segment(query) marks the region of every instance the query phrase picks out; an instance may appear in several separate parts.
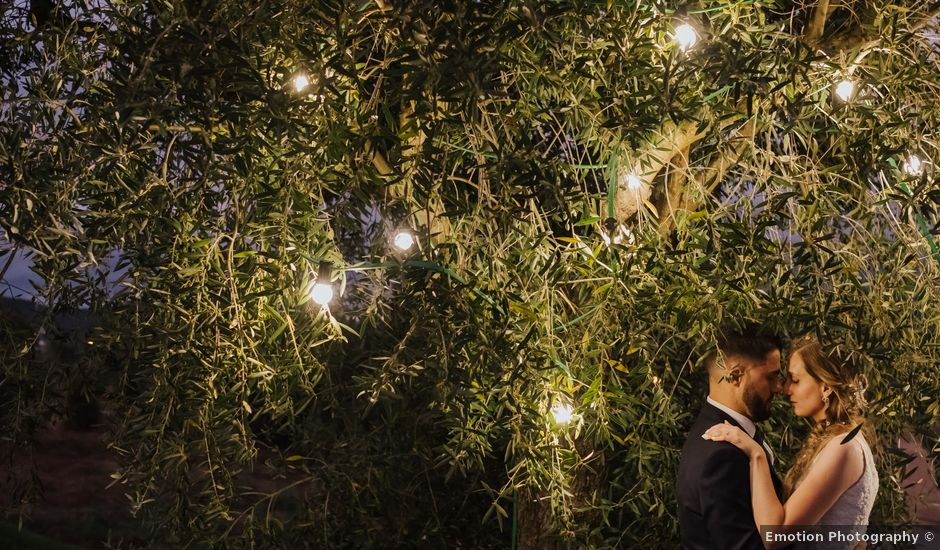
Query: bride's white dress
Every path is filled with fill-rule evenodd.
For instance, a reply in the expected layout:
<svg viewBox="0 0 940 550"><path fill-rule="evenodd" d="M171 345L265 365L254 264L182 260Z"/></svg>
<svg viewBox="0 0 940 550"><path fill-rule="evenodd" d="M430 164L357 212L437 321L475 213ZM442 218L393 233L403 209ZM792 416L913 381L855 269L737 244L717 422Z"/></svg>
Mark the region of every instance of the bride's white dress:
<svg viewBox="0 0 940 550"><path fill-rule="evenodd" d="M863 452L864 460L864 469L862 474L856 482L846 490L820 520L818 525L849 526L867 526L870 513L872 509L879 485L879 478L875 465L871 449L860 432L847 444L859 446ZM856 548L857 543L833 541L829 542L805 543L797 548L811 550L848 550Z"/></svg>

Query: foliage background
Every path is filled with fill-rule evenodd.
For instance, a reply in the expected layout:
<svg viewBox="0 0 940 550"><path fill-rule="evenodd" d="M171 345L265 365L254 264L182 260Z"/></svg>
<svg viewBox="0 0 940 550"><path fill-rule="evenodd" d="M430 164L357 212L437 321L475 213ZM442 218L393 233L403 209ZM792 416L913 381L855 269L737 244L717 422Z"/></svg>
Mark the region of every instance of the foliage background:
<svg viewBox="0 0 940 550"><path fill-rule="evenodd" d="M2 328L4 434L20 447L75 393L94 396L109 406L111 443L124 464L116 476L159 541L238 545L315 544L336 548L411 545L502 547L515 537L522 547L601 547L673 544L677 539L673 477L686 427L705 396L697 361L713 342L716 326L756 320L788 336L814 330L867 360L871 417L885 444L878 455L883 484L873 522L906 522L900 498L905 458L891 448L903 430L925 431L937 455L938 290L936 248L938 90L937 3L648 2L370 1L278 2L131 0L116 2L6 4L1 35L0 225L12 249L30 251L48 316L87 306L101 322L85 362L37 366L34 332L7 320ZM778 403L771 438L785 465L808 427ZM239 479L263 460L285 476L285 489L264 496ZM343 298L322 311L305 297L323 261ZM670 37L678 20L695 24L701 42L684 53ZM393 251L388 239L402 226L415 230L419 247L408 254ZM571 426L554 426L549 407L565 399L576 411ZM857 96L842 103L832 89L847 76L857 81ZM609 246L602 237L623 223L632 236ZM926 161L919 175L900 169L913 153ZM312 84L300 94L291 79L302 70ZM37 489L22 479L23 513ZM107 271L122 273L117 285L107 283Z"/></svg>

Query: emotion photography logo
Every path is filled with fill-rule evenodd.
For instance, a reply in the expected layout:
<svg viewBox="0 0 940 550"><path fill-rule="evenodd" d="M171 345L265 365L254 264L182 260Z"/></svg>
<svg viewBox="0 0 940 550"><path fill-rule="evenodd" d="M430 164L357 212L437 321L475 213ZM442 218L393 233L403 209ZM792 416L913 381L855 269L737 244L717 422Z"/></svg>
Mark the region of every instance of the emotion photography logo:
<svg viewBox="0 0 940 550"><path fill-rule="evenodd" d="M819 543L856 545L863 543L868 547L887 548L940 549L940 542L935 538L940 531L940 526L932 525L882 526L870 525L819 525L815 526L761 526L761 537L763 541L774 543Z"/></svg>

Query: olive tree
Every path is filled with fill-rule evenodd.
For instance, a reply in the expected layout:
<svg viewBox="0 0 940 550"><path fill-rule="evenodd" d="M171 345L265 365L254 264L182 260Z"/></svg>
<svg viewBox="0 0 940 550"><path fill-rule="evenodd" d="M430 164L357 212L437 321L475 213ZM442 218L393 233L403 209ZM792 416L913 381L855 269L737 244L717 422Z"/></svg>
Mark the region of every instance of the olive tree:
<svg viewBox="0 0 940 550"><path fill-rule="evenodd" d="M331 547L470 544L482 547L614 547L677 544L674 476L686 428L705 397L700 361L720 328L756 323L787 337L810 332L851 351L866 365L870 422L882 437L878 454L882 485L873 523L907 522L900 497L906 457L893 447L902 430L922 431L936 455L940 304L936 227L940 68L937 2L736 2L323 0L319 2L132 0L121 2L16 2L3 9L0 222L12 249L30 252L50 313L88 306L101 321L93 350L113 448L122 460L115 477L161 540L252 545L302 543ZM4 416L17 445L26 445L55 398L54 377L32 367L31 334L4 327ZM768 432L785 468L808 425L779 404ZM248 473L262 469L284 479L274 490L253 487ZM106 284L102 265L122 274Z"/></svg>

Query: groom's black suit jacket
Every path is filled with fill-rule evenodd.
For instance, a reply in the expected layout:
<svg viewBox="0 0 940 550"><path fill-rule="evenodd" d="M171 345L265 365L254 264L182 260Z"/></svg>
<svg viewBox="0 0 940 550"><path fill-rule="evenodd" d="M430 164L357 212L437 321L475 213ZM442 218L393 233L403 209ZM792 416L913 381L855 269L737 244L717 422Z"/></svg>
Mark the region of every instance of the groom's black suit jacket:
<svg viewBox="0 0 940 550"><path fill-rule="evenodd" d="M764 550L753 515L748 459L745 453L730 443L706 440L701 437L710 426L727 421L741 427L729 414L706 402L690 431L682 450L677 483L681 542L685 550ZM771 466L771 474L778 497L782 497L782 484Z"/></svg>

